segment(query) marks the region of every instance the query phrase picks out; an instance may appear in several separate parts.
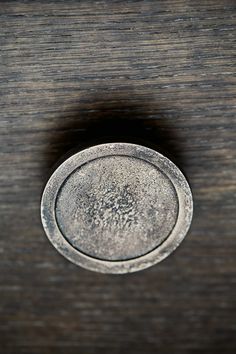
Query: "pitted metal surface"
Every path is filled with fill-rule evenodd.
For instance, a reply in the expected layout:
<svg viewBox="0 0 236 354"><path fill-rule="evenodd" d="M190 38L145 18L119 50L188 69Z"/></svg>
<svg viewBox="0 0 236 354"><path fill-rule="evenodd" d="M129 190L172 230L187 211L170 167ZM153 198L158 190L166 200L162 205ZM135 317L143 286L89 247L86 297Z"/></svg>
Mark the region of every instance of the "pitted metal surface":
<svg viewBox="0 0 236 354"><path fill-rule="evenodd" d="M149 252L165 240L175 225L178 209L178 200L173 186L170 180L153 165L140 159L124 156L109 156L91 161L73 172L60 189L55 208L57 221L62 233L75 248L93 257L105 260L125 260L137 257Z"/></svg>

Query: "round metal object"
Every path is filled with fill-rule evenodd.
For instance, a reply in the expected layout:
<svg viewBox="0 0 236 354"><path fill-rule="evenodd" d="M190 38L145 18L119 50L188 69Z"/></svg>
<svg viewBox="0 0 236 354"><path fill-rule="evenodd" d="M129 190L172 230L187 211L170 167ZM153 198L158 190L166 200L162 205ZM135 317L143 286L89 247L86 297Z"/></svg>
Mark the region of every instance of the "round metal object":
<svg viewBox="0 0 236 354"><path fill-rule="evenodd" d="M156 264L165 258L178 246L185 236L191 224L193 207L192 196L188 183L183 175L173 162L161 154L149 148L140 145L127 143L108 143L91 147L78 152L64 161L54 172L48 181L42 196L41 209L42 222L47 236L57 250L68 259L78 265L91 270L106 273L125 273L138 271Z"/></svg>

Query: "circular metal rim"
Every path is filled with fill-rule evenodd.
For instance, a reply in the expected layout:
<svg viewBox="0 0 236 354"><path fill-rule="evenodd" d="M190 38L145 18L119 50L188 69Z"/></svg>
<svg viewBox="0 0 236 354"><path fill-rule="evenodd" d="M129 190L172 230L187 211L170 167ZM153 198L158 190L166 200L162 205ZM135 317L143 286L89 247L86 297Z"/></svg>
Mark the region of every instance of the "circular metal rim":
<svg viewBox="0 0 236 354"><path fill-rule="evenodd" d="M44 189L41 202L41 219L46 235L55 248L66 258L72 262L86 269L103 273L109 273L118 274L134 272L142 270L158 263L164 259L175 250L185 237L191 224L193 209L193 203L192 194L188 182L182 173L176 165L166 157L154 150L140 145L128 143L115 142L98 145L79 151L64 161L54 172L49 179ZM154 165L164 173L170 180L175 188L178 199L179 207L178 215L175 226L165 241L155 249L146 254L130 260L114 261L101 260L87 255L74 248L66 239L58 227L55 212L55 204L58 192L65 179L79 166L93 159L112 155L126 155L135 157L141 159Z"/></svg>

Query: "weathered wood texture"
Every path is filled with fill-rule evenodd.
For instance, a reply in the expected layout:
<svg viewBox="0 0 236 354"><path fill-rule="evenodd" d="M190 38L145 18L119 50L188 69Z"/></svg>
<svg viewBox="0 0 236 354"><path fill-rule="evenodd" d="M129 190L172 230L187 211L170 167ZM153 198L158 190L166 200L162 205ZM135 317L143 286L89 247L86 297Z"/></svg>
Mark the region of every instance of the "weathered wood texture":
<svg viewBox="0 0 236 354"><path fill-rule="evenodd" d="M0 169L0 225L1 235L0 280L0 333L1 353L45 354L50 353L133 353L137 354L162 353L236 353L236 208L235 204L236 142L236 4L234 0L100 1L53 1L0 1ZM193 224L190 233L177 251L161 264L143 272L125 276L102 275L83 270L71 264L56 252L45 237L40 221L39 208L41 192L51 167L62 154L77 144L98 136L117 134L139 136L154 141L172 154L189 179L193 191L195 207Z"/></svg>

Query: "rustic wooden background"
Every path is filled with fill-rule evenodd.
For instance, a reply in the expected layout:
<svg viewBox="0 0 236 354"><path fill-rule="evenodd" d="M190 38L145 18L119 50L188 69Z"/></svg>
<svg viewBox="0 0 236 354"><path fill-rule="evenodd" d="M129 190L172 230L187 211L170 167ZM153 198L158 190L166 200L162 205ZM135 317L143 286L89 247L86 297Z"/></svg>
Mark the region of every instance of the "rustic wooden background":
<svg viewBox="0 0 236 354"><path fill-rule="evenodd" d="M81 354L118 353L146 354L159 353L236 353L236 126L236 1L226 0L74 1L0 1L0 274L0 352L6 354L77 353ZM187 238L175 253L160 264L143 272L122 276L96 274L76 267L58 254L45 237L40 221L39 210L41 192L52 166L62 154L79 143L108 135L124 135L137 136L157 143L161 149L168 150L188 177L193 191L195 207L193 223Z"/></svg>

